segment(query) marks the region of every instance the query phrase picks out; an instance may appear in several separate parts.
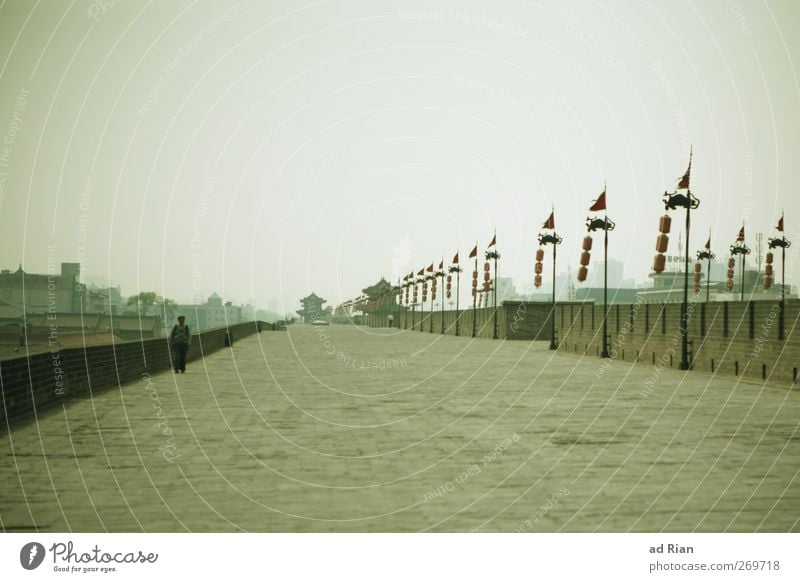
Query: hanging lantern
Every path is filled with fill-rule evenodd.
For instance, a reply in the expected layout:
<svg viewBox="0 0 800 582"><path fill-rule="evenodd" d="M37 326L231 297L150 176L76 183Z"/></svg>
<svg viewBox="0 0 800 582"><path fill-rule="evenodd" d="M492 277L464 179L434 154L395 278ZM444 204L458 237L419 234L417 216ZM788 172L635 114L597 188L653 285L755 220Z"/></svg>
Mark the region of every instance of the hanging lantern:
<svg viewBox="0 0 800 582"><path fill-rule="evenodd" d="M770 276L774 275L773 274L773 265L768 263L768 264L765 265L765 275Z"/></svg>
<svg viewBox="0 0 800 582"><path fill-rule="evenodd" d="M667 213L659 218L659 233L666 234L670 233L671 225L671 217ZM665 251L660 251L663 252Z"/></svg>
<svg viewBox="0 0 800 582"><path fill-rule="evenodd" d="M733 269L735 266L735 261L734 257L730 257L728 260L728 269Z"/></svg>
<svg viewBox="0 0 800 582"><path fill-rule="evenodd" d="M730 268L728 269L727 270L727 278L729 279L733 279L735 275L735 273L734 269Z"/></svg>
<svg viewBox="0 0 800 582"><path fill-rule="evenodd" d="M656 273L660 273L664 272L666 259L664 254L660 253L655 255L653 266L653 271Z"/></svg>
<svg viewBox="0 0 800 582"><path fill-rule="evenodd" d="M478 271L476 270L475 269L472 273L473 282L475 280L477 280L478 276Z"/></svg>
<svg viewBox="0 0 800 582"><path fill-rule="evenodd" d="M540 262L543 261L544 257L544 249L540 247L536 249L536 261Z"/></svg>
<svg viewBox="0 0 800 582"><path fill-rule="evenodd" d="M534 273L538 275L541 275L543 271L543 266L541 262L536 262L535 265L534 269Z"/></svg>
<svg viewBox="0 0 800 582"><path fill-rule="evenodd" d="M773 262L774 256L772 252L771 251L766 253L766 264L772 264Z"/></svg>
<svg viewBox="0 0 800 582"><path fill-rule="evenodd" d="M584 251L581 253L580 264L582 266L588 266L588 265L590 261L590 254L588 251Z"/></svg>
<svg viewBox="0 0 800 582"><path fill-rule="evenodd" d="M578 273L577 277L579 282L585 282L588 274L588 270L586 266L582 266L578 268Z"/></svg>
<svg viewBox="0 0 800 582"><path fill-rule="evenodd" d="M447 284L450 285L452 281L452 275L448 274L446 280Z"/></svg>
<svg viewBox="0 0 800 582"><path fill-rule="evenodd" d="M694 266L694 270L696 274L701 272L702 270L702 265L698 262L696 262Z"/></svg>
<svg viewBox="0 0 800 582"><path fill-rule="evenodd" d="M586 251L590 251L592 248L592 238L591 236L587 236L583 238L582 250Z"/></svg>
<svg viewBox="0 0 800 582"><path fill-rule="evenodd" d="M489 272L490 270L490 264L488 261L484 263L484 272Z"/></svg>
<svg viewBox="0 0 800 582"><path fill-rule="evenodd" d="M668 246L669 239L668 235L664 234L660 234L657 238L656 245L656 251L659 253L666 253Z"/></svg>
<svg viewBox="0 0 800 582"><path fill-rule="evenodd" d="M490 291L491 287L491 284L489 280L485 280L483 286L483 290L486 292Z"/></svg>
<svg viewBox="0 0 800 582"><path fill-rule="evenodd" d="M732 290L733 286L733 280L729 278L726 282L726 288L728 291Z"/></svg>
<svg viewBox="0 0 800 582"><path fill-rule="evenodd" d="M764 278L764 289L770 289L772 285L772 277L768 275L767 274Z"/></svg>
<svg viewBox="0 0 800 582"><path fill-rule="evenodd" d="M536 288L539 288L542 284L542 276L537 274L534 278L534 284Z"/></svg>
<svg viewBox="0 0 800 582"><path fill-rule="evenodd" d="M490 273L487 271L485 271L484 274L484 281L485 283L489 281L491 277Z"/></svg>

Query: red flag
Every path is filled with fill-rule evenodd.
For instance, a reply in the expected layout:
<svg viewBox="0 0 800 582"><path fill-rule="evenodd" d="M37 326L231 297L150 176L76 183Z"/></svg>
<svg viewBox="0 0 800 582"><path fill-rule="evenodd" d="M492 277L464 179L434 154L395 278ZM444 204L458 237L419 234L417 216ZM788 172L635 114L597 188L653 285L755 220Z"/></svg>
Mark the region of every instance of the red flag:
<svg viewBox="0 0 800 582"><path fill-rule="evenodd" d="M469 255L469 258L476 258L477 256L477 245L476 245Z"/></svg>
<svg viewBox="0 0 800 582"><path fill-rule="evenodd" d="M453 264L458 264L459 262L459 255L458 251L457 251L452 261Z"/></svg>
<svg viewBox="0 0 800 582"><path fill-rule="evenodd" d="M782 215L778 222L777 226L776 227L778 231L783 232L784 232L784 219L783 215Z"/></svg>
<svg viewBox="0 0 800 582"><path fill-rule="evenodd" d="M589 209L591 211L597 211L606 210L606 191L604 190L598 198L598 199L594 200L592 204Z"/></svg>
<svg viewBox="0 0 800 582"><path fill-rule="evenodd" d="M709 237L705 245L705 249L710 251L711 249L711 241L710 237Z"/></svg>
<svg viewBox="0 0 800 582"><path fill-rule="evenodd" d="M496 244L496 234L495 234L489 244L487 248L490 248Z"/></svg>
<svg viewBox="0 0 800 582"><path fill-rule="evenodd" d="M547 229L553 229L555 228L554 217L554 210L549 217L544 223L542 227L542 228Z"/></svg>
<svg viewBox="0 0 800 582"><path fill-rule="evenodd" d="M431 264L427 269L428 272L433 272L434 268L433 263L431 263Z"/></svg>
<svg viewBox="0 0 800 582"><path fill-rule="evenodd" d="M423 276L424 274L424 269L425 268L421 269L420 270L417 274L419 276Z"/></svg>
<svg viewBox="0 0 800 582"><path fill-rule="evenodd" d="M443 258L439 265L439 270L443 270L444 266Z"/></svg>
<svg viewBox="0 0 800 582"><path fill-rule="evenodd" d="M739 241L744 241L745 239L745 228L746 227L742 226L739 232L736 240Z"/></svg>
<svg viewBox="0 0 800 582"><path fill-rule="evenodd" d="M689 189L690 181L690 176L692 160L692 152L690 148L690 157L689 164L685 173L682 178L678 181L677 189Z"/></svg>

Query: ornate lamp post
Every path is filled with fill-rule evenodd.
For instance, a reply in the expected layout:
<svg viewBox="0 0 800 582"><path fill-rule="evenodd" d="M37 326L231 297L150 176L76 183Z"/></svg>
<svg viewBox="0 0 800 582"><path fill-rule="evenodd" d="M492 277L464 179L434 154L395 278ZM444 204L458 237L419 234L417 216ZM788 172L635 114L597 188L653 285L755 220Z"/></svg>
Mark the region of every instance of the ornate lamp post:
<svg viewBox="0 0 800 582"><path fill-rule="evenodd" d="M445 295L445 279L446 273L444 269L444 263L443 258L439 266L437 271L434 273L434 277L440 278L440 287L438 290L441 296L441 334L444 335L445 331L445 319L444 315Z"/></svg>
<svg viewBox="0 0 800 582"><path fill-rule="evenodd" d="M497 271L498 260L501 256L494 246L494 238L493 240L492 249L485 252L485 256L486 260L493 260L494 276L491 289L493 298L493 339L498 339L497 312L497 292L498 288Z"/></svg>
<svg viewBox="0 0 800 582"><path fill-rule="evenodd" d="M608 259L608 232L614 230L616 224L609 219L605 213L606 207L606 187L600 197L596 200L590 210L604 210L604 218L593 218L587 217L586 224L588 233L598 230L604 230L604 303L603 326L603 334L602 349L600 357L609 359L610 355L608 344L608 310L607 295L608 287L607 283Z"/></svg>
<svg viewBox="0 0 800 582"><path fill-rule="evenodd" d="M782 215L778 223L777 229L781 234L780 238L777 237L768 239L768 248L772 249L777 248L781 248L781 286L779 320L779 339L784 340L784 317L785 295L785 250L791 246L791 242L787 239L783 233L784 229L784 219Z"/></svg>
<svg viewBox="0 0 800 582"><path fill-rule="evenodd" d="M452 273L456 273L456 301L455 306L456 312L455 333L456 337L460 335L460 313L459 309L460 287L460 274L463 270L458 263L458 253L456 253L453 263L448 269L448 277L450 277Z"/></svg>
<svg viewBox="0 0 800 582"><path fill-rule="evenodd" d="M716 256L711 250L710 237L709 235L709 240L704 250L697 251L696 255L698 260L707 260L706 302L708 304L710 297L710 279L711 263Z"/></svg>
<svg viewBox="0 0 800 582"><path fill-rule="evenodd" d="M683 301L681 305L681 314L680 331L682 339L681 361L678 368L687 371L690 367L688 352L688 296L689 258L690 211L699 208L700 201L690 191L689 185L692 157L691 150L689 164L685 174L679 182L675 191L671 193L665 191L663 197L666 210L675 210L680 207L685 208L686 212L685 226L686 230L686 239L684 273L684 288ZM685 189L685 194L677 192Z"/></svg>
<svg viewBox="0 0 800 582"><path fill-rule="evenodd" d="M744 224L735 243L731 245L730 250L731 255L741 255L740 278L741 276L740 293L740 300L744 302L745 272L745 268L746 256L750 254L751 250L746 244L744 238Z"/></svg>
<svg viewBox="0 0 800 582"><path fill-rule="evenodd" d="M553 350L557 349L557 344L555 326L556 283L556 273L557 245L562 243L562 238L558 236L555 230L554 219L554 211L552 211L550 216L547 221L543 224L542 228L547 229L551 229L553 233L541 233L537 236L540 247L551 243L553 246L553 262L552 273L553 277L552 286L552 304L550 318L551 316L551 339L549 349Z"/></svg>

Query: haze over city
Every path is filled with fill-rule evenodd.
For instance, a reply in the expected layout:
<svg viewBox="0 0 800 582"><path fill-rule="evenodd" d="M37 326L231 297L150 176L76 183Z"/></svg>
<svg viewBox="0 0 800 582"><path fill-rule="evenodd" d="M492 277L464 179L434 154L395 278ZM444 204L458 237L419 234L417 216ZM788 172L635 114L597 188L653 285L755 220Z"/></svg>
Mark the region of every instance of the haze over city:
<svg viewBox="0 0 800 582"><path fill-rule="evenodd" d="M45 273L50 247L59 262L81 262L84 276L121 285L126 296L152 290L181 302L202 301L212 293L265 307L273 299L282 313L297 309L297 300L313 291L333 304L353 297L382 276L391 279L487 243L496 229L501 271L521 288L531 284L536 237L552 206L562 238L558 271L577 268L588 205L608 185L608 214L618 224L610 243L610 256L625 263L625 276L645 283L651 268L662 194L684 173L693 146L692 190L703 201L692 219L691 252L702 247L710 228L717 253L724 254L744 220L749 234L771 232L783 209L789 234L800 228L800 176L793 170L800 151L800 88L793 56L800 51L791 23L796 21L796 5L786 2L741 6L730 2L606 3L448 2L405 4L386 2L161 3L147 7L131 2L89 4L85 11L45 2L31 11L27 3L11 1L2 6L0 110L6 112L0 128L5 143L0 194L1 266ZM790 267L786 282L797 285L800 275Z"/></svg>

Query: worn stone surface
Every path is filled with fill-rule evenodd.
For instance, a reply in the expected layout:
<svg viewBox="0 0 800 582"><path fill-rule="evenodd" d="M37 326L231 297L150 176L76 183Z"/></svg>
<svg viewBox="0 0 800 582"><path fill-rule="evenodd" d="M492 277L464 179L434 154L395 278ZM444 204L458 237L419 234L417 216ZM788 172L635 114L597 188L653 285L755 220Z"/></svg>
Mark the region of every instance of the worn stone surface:
<svg viewBox="0 0 800 582"><path fill-rule="evenodd" d="M5 530L87 531L800 531L800 393L749 379L722 377L547 351L547 343L480 340L382 328L292 326L287 333L260 333L190 365L186 375L160 374L58 408L2 437L0 523Z"/></svg>

